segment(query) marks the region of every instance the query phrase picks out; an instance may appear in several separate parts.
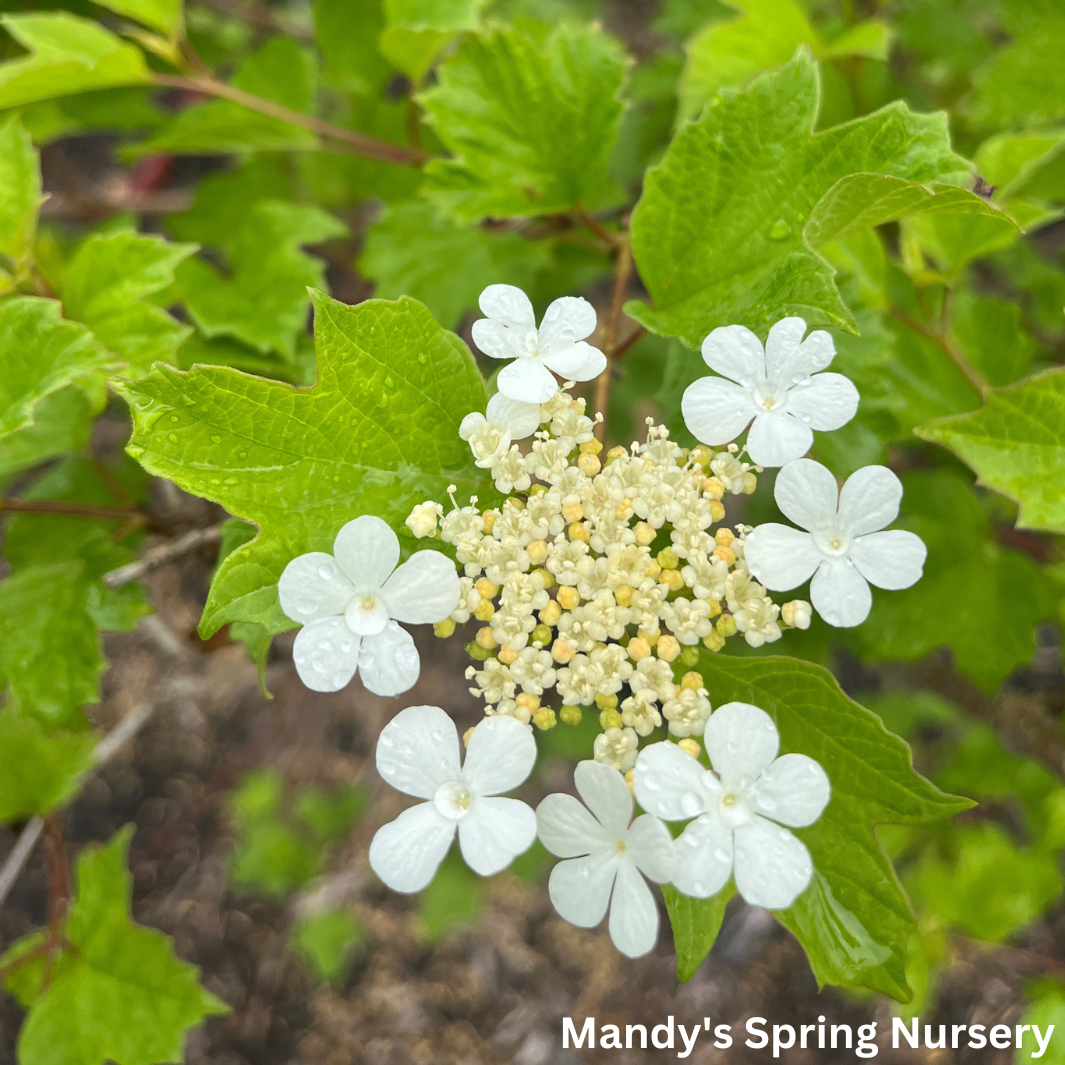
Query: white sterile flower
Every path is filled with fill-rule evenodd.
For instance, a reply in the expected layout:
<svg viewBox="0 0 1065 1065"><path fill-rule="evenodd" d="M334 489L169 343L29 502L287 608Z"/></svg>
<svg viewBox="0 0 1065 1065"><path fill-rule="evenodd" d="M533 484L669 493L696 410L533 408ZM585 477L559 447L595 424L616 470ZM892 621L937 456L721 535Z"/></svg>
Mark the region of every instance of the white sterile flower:
<svg viewBox="0 0 1065 1065"><path fill-rule="evenodd" d="M427 801L410 808L377 832L368 851L371 868L386 885L399 892L417 892L429 884L457 834L464 861L480 876L490 876L505 868L534 842L537 822L533 811L525 802L500 796L525 782L536 759L536 745L529 728L507 715L483 719L472 731L464 763L460 765L460 744L456 727L448 715L436 706L414 706L401 711L380 733L375 761L381 777L397 790Z"/></svg>
<svg viewBox="0 0 1065 1065"><path fill-rule="evenodd" d="M911 532L899 530L881 531L896 518L903 489L897 476L884 466L867 466L855 471L839 491L831 471L815 461L803 459L788 463L778 474L775 489L776 504L785 515L807 532L774 522L759 526L746 536L745 558L751 572L770 589L786 592L810 579L812 607L834 627L855 627L868 616L872 602L869 584L892 590L907 588L920 579L927 551L922 540Z"/></svg>
<svg viewBox="0 0 1065 1065"><path fill-rule="evenodd" d="M609 931L616 948L631 958L648 953L656 942L659 922L658 909L644 876L657 883L665 883L672 877L675 859L668 829L656 818L645 813L630 824L634 801L620 772L595 762L583 761L575 769L574 780L585 807L573 795L549 794L536 810L538 835L547 849L563 860L553 868L549 881L549 896L559 915L577 927L596 927L610 908Z"/></svg>
<svg viewBox="0 0 1065 1065"><path fill-rule="evenodd" d="M592 305L580 297L562 297L549 305L538 330L531 302L522 290L512 286L496 284L487 287L480 296L479 305L486 318L476 321L472 328L473 340L481 351L493 358L515 360L500 370L497 380L499 391L507 397L527 403L546 403L559 391L559 385L552 373L577 381L592 380L606 367L606 359L601 351L584 342L584 338L594 332L597 322L596 313Z"/></svg>
<svg viewBox="0 0 1065 1065"><path fill-rule="evenodd" d="M490 468L502 460L509 450L512 442L531 436L540 425L540 405L510 398L498 392L488 400L485 416L476 411L466 415L460 424L459 431L460 438L469 442L475 459L475 464L480 468Z"/></svg>
<svg viewBox="0 0 1065 1065"><path fill-rule="evenodd" d="M344 525L335 538L333 555L313 551L293 559L283 571L278 587L281 608L290 619L303 624L293 646L293 659L302 681L314 691L331 692L345 687L358 669L367 690L383 696L394 696L412 687L419 677L420 659L412 637L397 622L412 624L436 623L448 617L458 604L461 586L453 563L444 555L433 550L419 551L397 568L401 549L396 535L383 519L365 514Z"/></svg>
<svg viewBox="0 0 1065 1065"><path fill-rule="evenodd" d="M720 377L705 377L688 386L682 398L682 415L690 431L702 442L718 446L736 438L750 424L746 448L752 462L762 466L776 467L805 454L813 442L812 430L834 430L849 422L856 412L859 396L851 380L837 373L821 373L836 355L831 336L818 329L803 340L807 325L802 318L790 317L777 322L770 330L764 348L753 332L737 324L717 328L702 342L703 359Z"/></svg>
<svg viewBox="0 0 1065 1065"><path fill-rule="evenodd" d="M787 908L807 886L814 870L807 847L782 825L801 827L815 823L831 797L829 780L818 762L802 754L786 754L778 758L779 736L771 717L750 704L734 702L721 706L707 721L703 741L713 769L708 771L675 744L667 742L650 745L641 752L633 775L636 798L643 808L669 821L692 820L674 843L676 863L672 884L683 893L696 898L711 897L723 888L733 873L738 891L748 903L772 909Z"/></svg>

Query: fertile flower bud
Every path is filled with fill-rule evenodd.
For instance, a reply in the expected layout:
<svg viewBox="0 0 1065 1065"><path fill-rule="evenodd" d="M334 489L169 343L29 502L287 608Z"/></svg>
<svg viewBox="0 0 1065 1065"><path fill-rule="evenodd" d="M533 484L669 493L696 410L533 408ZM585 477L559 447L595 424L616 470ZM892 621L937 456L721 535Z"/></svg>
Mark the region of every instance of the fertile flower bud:
<svg viewBox="0 0 1065 1065"><path fill-rule="evenodd" d="M601 727L605 729L614 728L621 728L623 724L622 715L615 709L603 709L599 715L599 720Z"/></svg>
<svg viewBox="0 0 1065 1065"><path fill-rule="evenodd" d="M725 645L725 637L719 632L715 630L702 639L703 645L709 650L715 652L719 651Z"/></svg>
<svg viewBox="0 0 1065 1065"><path fill-rule="evenodd" d="M671 662L677 658L681 650L681 646L675 637L668 635L662 635L659 640L656 649L657 657L666 661Z"/></svg>
<svg viewBox="0 0 1065 1065"><path fill-rule="evenodd" d="M483 599L492 600L499 594L499 586L491 581L486 577L482 577L475 582L474 588Z"/></svg>
<svg viewBox="0 0 1065 1065"><path fill-rule="evenodd" d="M710 501L708 508L712 521L717 522L723 520L726 513L724 505L715 499Z"/></svg>
<svg viewBox="0 0 1065 1065"><path fill-rule="evenodd" d="M490 626L484 626L475 634L475 642L481 647L486 650L492 650L499 646L493 635Z"/></svg>
<svg viewBox="0 0 1065 1065"><path fill-rule="evenodd" d="M550 627L557 625L562 612L562 609L557 600L550 600L538 614L539 620L545 625Z"/></svg>
<svg viewBox="0 0 1065 1065"><path fill-rule="evenodd" d="M434 634L438 637L442 638L446 638L450 636L454 633L456 626L455 621L449 617L433 625Z"/></svg>
<svg viewBox="0 0 1065 1065"><path fill-rule="evenodd" d="M557 638L553 643L551 649L551 654L554 660L560 664L565 664L572 660L576 652L574 647L561 638Z"/></svg>
<svg viewBox="0 0 1065 1065"><path fill-rule="evenodd" d="M726 638L735 634L737 630L735 621L732 615L727 613L723 613L716 623L716 629L720 634Z"/></svg>
<svg viewBox="0 0 1065 1065"><path fill-rule="evenodd" d="M416 538L433 537L437 534L437 519L442 513L442 505L430 501L414 506L405 523Z"/></svg>
<svg viewBox="0 0 1065 1065"><path fill-rule="evenodd" d="M506 665L512 664L519 657L519 652L508 645L500 648L497 656L500 662Z"/></svg>
<svg viewBox="0 0 1065 1065"><path fill-rule="evenodd" d="M473 612L473 616L480 621L487 622L491 620L495 612L495 608L492 602L486 599L482 599L477 605Z"/></svg>
<svg viewBox="0 0 1065 1065"><path fill-rule="evenodd" d="M675 570L679 564L679 559L675 552L670 548L665 548L657 554L656 559L663 570Z"/></svg>
<svg viewBox="0 0 1065 1065"><path fill-rule="evenodd" d="M628 655L636 662L648 657L651 653L651 647L647 640L642 637L637 636L629 640L627 647Z"/></svg>
<svg viewBox="0 0 1065 1065"><path fill-rule="evenodd" d="M655 538L657 534L655 529L645 521L639 521L634 528L634 533L637 545L642 546L648 546Z"/></svg>
<svg viewBox="0 0 1065 1065"><path fill-rule="evenodd" d="M562 723L569 726L575 726L580 724L583 717L583 713L580 706L572 705L563 705L558 712L558 716Z"/></svg>
<svg viewBox="0 0 1065 1065"><path fill-rule="evenodd" d="M539 731L546 731L554 728L557 722L555 712L552 708L540 707L532 712L532 723Z"/></svg>
<svg viewBox="0 0 1065 1065"><path fill-rule="evenodd" d="M540 566L547 560L549 552L548 547L545 541L541 539L530 542L526 548L531 563L535 566Z"/></svg>
<svg viewBox="0 0 1065 1065"><path fill-rule="evenodd" d="M784 604L781 609L781 616L785 624L793 628L808 629L811 622L811 606L808 602L801 600L795 600Z"/></svg>
<svg viewBox="0 0 1065 1065"><path fill-rule="evenodd" d="M575 587L569 586L564 586L559 588L557 596L557 600L563 609L568 610L573 610L579 605L580 599L579 593Z"/></svg>
<svg viewBox="0 0 1065 1065"><path fill-rule="evenodd" d="M529 636L530 643L539 643L543 646L547 646L551 640L552 636L552 629L547 625L541 623L535 627Z"/></svg>

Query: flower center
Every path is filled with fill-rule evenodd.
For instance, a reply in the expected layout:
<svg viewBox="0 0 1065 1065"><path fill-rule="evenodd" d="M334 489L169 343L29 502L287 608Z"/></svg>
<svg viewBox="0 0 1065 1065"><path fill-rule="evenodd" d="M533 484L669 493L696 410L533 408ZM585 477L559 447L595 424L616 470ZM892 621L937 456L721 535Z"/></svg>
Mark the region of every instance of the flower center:
<svg viewBox="0 0 1065 1065"><path fill-rule="evenodd" d="M435 793L433 800L436 809L446 818L457 821L461 819L469 812L471 804L471 795L467 787L460 781L450 781L441 785Z"/></svg>
<svg viewBox="0 0 1065 1065"><path fill-rule="evenodd" d="M538 357L540 353L538 349L538 331L535 328L528 330L524 339L524 355L527 357Z"/></svg>
<svg viewBox="0 0 1065 1065"><path fill-rule="evenodd" d="M776 388L768 382L763 382L753 387L753 398L755 403L767 412L782 408L786 403L787 391Z"/></svg>
<svg viewBox="0 0 1065 1065"><path fill-rule="evenodd" d="M816 545L823 554L830 557L839 557L847 554L851 545L851 538L837 529L832 529L812 534Z"/></svg>
<svg viewBox="0 0 1065 1065"><path fill-rule="evenodd" d="M735 792L728 792L721 797L719 808L719 817L722 824L727 830L732 830L750 822L753 816L748 802L743 794Z"/></svg>
<svg viewBox="0 0 1065 1065"><path fill-rule="evenodd" d="M344 613L345 621L349 629L354 633L361 636L375 635L385 628L389 619L388 609L383 599L375 593L362 592L354 596L347 606Z"/></svg>

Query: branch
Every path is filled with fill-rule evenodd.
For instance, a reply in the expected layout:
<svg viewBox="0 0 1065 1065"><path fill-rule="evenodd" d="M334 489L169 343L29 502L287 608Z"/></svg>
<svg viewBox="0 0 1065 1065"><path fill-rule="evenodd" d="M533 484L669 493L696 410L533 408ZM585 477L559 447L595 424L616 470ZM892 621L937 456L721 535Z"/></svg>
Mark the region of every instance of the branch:
<svg viewBox="0 0 1065 1065"><path fill-rule="evenodd" d="M180 537L165 542L144 552L138 560L105 573L102 578L104 584L112 588L117 588L141 577L146 573L160 566L192 551L205 544L218 542L221 536L221 525L193 530Z"/></svg>
<svg viewBox="0 0 1065 1065"><path fill-rule="evenodd" d="M627 244L626 235L613 233L605 228L594 216L590 214L584 206L578 203L575 210L582 223L612 249Z"/></svg>
<svg viewBox="0 0 1065 1065"><path fill-rule="evenodd" d="M400 165L418 167L426 161L426 155L418 150L404 148L365 134L332 124L245 91L220 81L209 75L186 76L153 73L152 82L161 87L175 88L224 99L273 118L311 131L323 138L335 142L350 154Z"/></svg>
<svg viewBox="0 0 1065 1065"><path fill-rule="evenodd" d="M943 351L964 375L976 391L982 395L988 385L987 380L950 341L946 335L932 330L903 311L893 307L889 312L896 320Z"/></svg>
<svg viewBox="0 0 1065 1065"><path fill-rule="evenodd" d="M45 826L45 819L35 815L27 823L0 870L0 906L2 906L30 855ZM126 742L133 738L153 713L155 707L153 703L136 704L111 732L98 743L93 753L94 764L97 769L110 760Z"/></svg>
<svg viewBox="0 0 1065 1065"><path fill-rule="evenodd" d="M603 341L608 364L596 380L593 413L601 413L602 419L595 427L596 436L601 442L605 442L610 392L611 377L615 361L629 345L619 348L617 341L623 304L633 266L630 244L627 240L619 244L615 263L611 301L606 323L603 330Z"/></svg>
<svg viewBox="0 0 1065 1065"><path fill-rule="evenodd" d="M112 506L64 501L42 500L31 500L12 498L0 498L0 512L21 512L47 514L59 516L84 517L143 522L147 520L147 516L140 510Z"/></svg>

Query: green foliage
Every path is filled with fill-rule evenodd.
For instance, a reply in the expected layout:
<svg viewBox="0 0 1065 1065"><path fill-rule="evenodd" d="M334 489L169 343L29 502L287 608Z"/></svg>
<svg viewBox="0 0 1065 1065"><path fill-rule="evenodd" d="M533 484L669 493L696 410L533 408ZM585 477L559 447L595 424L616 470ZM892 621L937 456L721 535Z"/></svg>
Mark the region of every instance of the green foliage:
<svg viewBox="0 0 1065 1065"><path fill-rule="evenodd" d="M677 977L682 983L691 980L715 942L723 920L726 906L733 892L731 885L708 899L694 899L684 895L670 885L666 885L662 890L673 933L674 947L677 958Z"/></svg>
<svg viewBox="0 0 1065 1065"><path fill-rule="evenodd" d="M1050 1027L1060 1032L1065 1028L1065 988L1055 979L1044 978L1032 981L1028 989L1029 1004L1018 1023L1038 1026L1045 1035ZM1065 1051L1060 1040L1051 1040L1042 1059L1048 1065L1061 1065L1065 1060ZM1023 1034L1023 1048L1015 1051L1014 1061L1018 1063L1031 1061L1031 1054L1036 1051L1035 1041L1030 1031Z"/></svg>
<svg viewBox="0 0 1065 1065"><path fill-rule="evenodd" d="M150 76L142 52L94 22L64 13L44 14L8 14L0 18L0 23L17 42L29 51L30 55L0 64L0 108L12 108L36 101L70 94L147 82Z"/></svg>
<svg viewBox="0 0 1065 1065"><path fill-rule="evenodd" d="M57 948L47 972L42 958L15 968L4 982L29 1012L19 1036L19 1060L28 1065L71 1065L112 1061L119 1065L145 1065L182 1061L186 1033L206 1016L224 1013L228 1007L198 985L196 969L174 957L169 941L161 933L134 924L130 917L131 878L126 868L126 859L132 827L120 831L106 846L85 849L78 858L75 899L62 930L66 944ZM40 932L16 942L0 961L5 966L42 942Z"/></svg>
<svg viewBox="0 0 1065 1065"><path fill-rule="evenodd" d="M181 28L183 17L183 0L93 0L97 3L116 13L136 20L170 38L175 37Z"/></svg>
<svg viewBox="0 0 1065 1065"><path fill-rule="evenodd" d="M8 257L17 272L31 252L41 198L40 176L37 158L28 135L17 117L8 118L0 127L0 255ZM0 292L3 292L3 275L0 273Z"/></svg>
<svg viewBox="0 0 1065 1065"><path fill-rule="evenodd" d="M808 54L800 53L781 73L762 76L745 94L726 89L699 121L681 128L659 166L650 170L632 221L633 250L640 274L654 301L653 308L631 301L625 312L655 333L680 337L693 348L716 326L739 323L761 331L785 315L800 315L811 324L831 324L853 333L855 320L833 284L833 268L810 245L805 230L820 201L842 180L866 170L920 183L963 180L965 162L950 150L946 126L940 116L917 115L900 103L833 129L813 134L818 104L818 73ZM850 225L843 209L866 210L847 195L833 195L831 233L846 232ZM882 196L881 182L873 182L876 193Z"/></svg>
<svg viewBox="0 0 1065 1065"><path fill-rule="evenodd" d="M438 942L473 922L483 906L484 888L453 848L439 868L434 878L419 897L417 913L417 926L421 935L429 942Z"/></svg>
<svg viewBox="0 0 1065 1065"><path fill-rule="evenodd" d="M795 831L810 850L816 872L812 883L790 908L776 914L803 944L817 980L849 987L865 986L906 1001L910 993L905 976L905 951L913 920L906 898L872 831L881 823L920 825L964 809L968 802L946 795L914 771L906 743L887 732L876 716L845 696L830 673L818 666L783 657L740 659L701 652L698 668L719 705L734 700L752 702L771 715L780 733L782 752L799 751L819 761L832 782L831 802L815 825ZM713 944L709 927L721 916L712 906L699 915L677 909L685 922L683 972L693 972L701 959L697 952Z"/></svg>
<svg viewBox="0 0 1065 1065"><path fill-rule="evenodd" d="M442 208L467 222L486 216L526 216L570 210L579 204L591 209L617 199L608 177L609 157L617 136L623 106L618 96L628 63L618 43L595 28L563 23L546 35L538 29L509 29L467 39L455 55L440 65L438 85L422 95L427 119L453 158L432 160L426 167L425 193Z"/></svg>
<svg viewBox="0 0 1065 1065"><path fill-rule="evenodd" d="M980 481L1021 504L1016 525L1020 527L1065 531L1065 372L1052 370L1006 388L988 390L982 410L926 424L918 429L919 435L951 449L977 472Z"/></svg>
<svg viewBox="0 0 1065 1065"><path fill-rule="evenodd" d="M441 328L421 304L406 297L394 303L374 299L350 308L319 294L314 297L319 379L315 388L304 392L222 368L196 368L187 375L159 366L141 382L122 387L133 411L135 430L128 451L150 471L225 506L233 514L259 526L259 536L227 557L213 583L200 630L206 637L228 621L253 621L276 633L292 626L278 606L276 583L289 559L311 550L330 550L338 528L359 513L376 513L400 528L413 505L428 498L444 498L447 485L455 482L464 496L480 487L466 444L457 437L457 426L468 411L484 408L485 389L467 348L459 339Z"/></svg>
<svg viewBox="0 0 1065 1065"><path fill-rule="evenodd" d="M301 916L295 922L290 935L290 944L295 953L301 958L316 978L325 983L336 984L342 981L350 967L354 956L365 941L366 932L356 918L343 909L329 909L320 912Z"/></svg>

